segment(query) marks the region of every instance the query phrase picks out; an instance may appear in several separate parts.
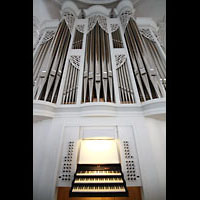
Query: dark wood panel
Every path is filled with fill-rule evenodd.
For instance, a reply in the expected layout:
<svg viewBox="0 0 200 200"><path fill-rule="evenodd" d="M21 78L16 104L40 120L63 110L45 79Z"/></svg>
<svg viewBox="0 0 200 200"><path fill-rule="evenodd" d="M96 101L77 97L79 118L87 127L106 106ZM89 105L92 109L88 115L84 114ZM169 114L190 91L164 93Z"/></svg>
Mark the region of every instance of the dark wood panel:
<svg viewBox="0 0 200 200"><path fill-rule="evenodd" d="M140 187L128 187L129 197L69 197L69 195L70 187L58 187L58 193L57 200L142 200L141 195L141 191Z"/></svg>

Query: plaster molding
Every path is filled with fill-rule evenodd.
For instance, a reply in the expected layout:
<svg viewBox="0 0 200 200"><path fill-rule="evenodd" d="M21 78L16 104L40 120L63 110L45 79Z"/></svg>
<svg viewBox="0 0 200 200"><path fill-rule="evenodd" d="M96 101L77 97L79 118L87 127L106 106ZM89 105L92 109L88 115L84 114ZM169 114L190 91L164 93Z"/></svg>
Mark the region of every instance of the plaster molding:
<svg viewBox="0 0 200 200"><path fill-rule="evenodd" d="M51 20L46 20L41 23L40 28L40 32L42 33L47 30L50 29L50 30L55 29L57 28L59 24L59 20L58 19L55 19Z"/></svg>
<svg viewBox="0 0 200 200"><path fill-rule="evenodd" d="M89 17L93 15L103 15L109 17L110 15L111 9L105 7L101 5L94 5L96 6L92 6L87 9L84 9L85 15L85 17Z"/></svg>
<svg viewBox="0 0 200 200"><path fill-rule="evenodd" d="M160 98L162 99L156 99L148 101L144 103L134 104L133 105L127 104L126 105L110 103L109 102L105 103L106 102L100 103L102 102L90 103L86 103L78 105L58 105L48 102L41 101L35 100L33 102L33 116L42 117L44 117L44 119L51 118L62 117L73 116L80 117L78 116L85 117L98 116L102 117L106 117L113 116L111 117L133 116L146 116L144 117L161 114L165 114L166 112L166 102L165 98Z"/></svg>
<svg viewBox="0 0 200 200"><path fill-rule="evenodd" d="M66 2L62 3L60 14L61 14L61 18L63 16L65 12L72 12L75 17L77 18L79 15L81 11L74 2L70 1L64 1Z"/></svg>
<svg viewBox="0 0 200 200"><path fill-rule="evenodd" d="M142 17L137 17L136 20L136 22L139 28L150 28L154 31L157 32L159 28L155 22L152 18Z"/></svg>
<svg viewBox="0 0 200 200"><path fill-rule="evenodd" d="M135 12L135 10L132 2L128 0L122 0L124 1L119 1L121 2L117 5L116 9L118 13L117 14L119 15L126 10L130 10L132 13L133 15Z"/></svg>

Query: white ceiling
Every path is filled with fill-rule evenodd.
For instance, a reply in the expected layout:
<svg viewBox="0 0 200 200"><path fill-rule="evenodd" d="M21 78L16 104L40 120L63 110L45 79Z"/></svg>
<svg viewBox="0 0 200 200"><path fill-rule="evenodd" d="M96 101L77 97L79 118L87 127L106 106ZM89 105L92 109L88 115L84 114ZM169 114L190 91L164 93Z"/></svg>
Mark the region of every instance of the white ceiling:
<svg viewBox="0 0 200 200"><path fill-rule="evenodd" d="M149 17L153 19L156 23L158 23L163 20L163 19L166 14L166 0L131 0L133 3L136 10L135 12L135 16L138 17ZM33 0L33 15L39 19L40 23L41 23L45 20L55 19L59 19L60 17L60 9L61 5L57 2L63 3L62 2L67 0ZM96 3L97 4L104 4L104 6L109 7L116 7L120 0L71 0L75 2L76 2L78 7L81 8L86 8L90 6L91 6L92 2ZM89 2L87 3L82 3L84 2Z"/></svg>

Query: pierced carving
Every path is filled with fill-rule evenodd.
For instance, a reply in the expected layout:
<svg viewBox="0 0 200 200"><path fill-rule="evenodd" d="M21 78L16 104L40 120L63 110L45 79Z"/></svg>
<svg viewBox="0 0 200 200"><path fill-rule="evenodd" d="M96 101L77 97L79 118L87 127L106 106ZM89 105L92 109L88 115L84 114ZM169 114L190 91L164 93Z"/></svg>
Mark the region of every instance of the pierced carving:
<svg viewBox="0 0 200 200"><path fill-rule="evenodd" d="M130 17L133 17L133 14L131 10L127 9L123 11L122 11L120 15L120 19L122 26L124 29L124 31L129 21Z"/></svg>
<svg viewBox="0 0 200 200"><path fill-rule="evenodd" d="M70 56L69 60L72 65L76 68L79 69L80 65L80 57L82 56L72 55L74 56Z"/></svg>
<svg viewBox="0 0 200 200"><path fill-rule="evenodd" d="M43 38L42 42L40 43L43 44L52 38L53 38L54 34L55 36L55 31L54 30L50 30L46 32L44 37Z"/></svg>
<svg viewBox="0 0 200 200"><path fill-rule="evenodd" d="M88 32L91 31L94 27L97 21L97 16L95 15L93 16L88 18Z"/></svg>
<svg viewBox="0 0 200 200"><path fill-rule="evenodd" d="M150 31L149 28L139 28L140 33L145 37L150 40L154 42L155 42L155 40Z"/></svg>
<svg viewBox="0 0 200 200"><path fill-rule="evenodd" d="M65 11L63 15L67 24L69 28L69 29L71 33L74 25L75 19L75 18L74 14L68 11Z"/></svg>
<svg viewBox="0 0 200 200"><path fill-rule="evenodd" d="M108 32L107 27L107 22L106 17L99 15L95 15L91 17L88 19L88 32L92 30L96 24L98 20L98 22L99 24L104 31Z"/></svg>
<svg viewBox="0 0 200 200"><path fill-rule="evenodd" d="M99 14L98 19L99 24L104 31L108 32L107 27L107 22L106 17L102 16L101 17Z"/></svg>
<svg viewBox="0 0 200 200"><path fill-rule="evenodd" d="M111 33L115 31L119 28L119 25L117 24L110 24L111 32Z"/></svg>
<svg viewBox="0 0 200 200"><path fill-rule="evenodd" d="M77 24L76 28L79 32L84 33L84 29L85 25L84 24L80 25L82 24L78 25Z"/></svg>
<svg viewBox="0 0 200 200"><path fill-rule="evenodd" d="M120 67L122 65L123 65L126 60L126 55L122 54L118 54L120 55L115 55L116 67L116 69Z"/></svg>

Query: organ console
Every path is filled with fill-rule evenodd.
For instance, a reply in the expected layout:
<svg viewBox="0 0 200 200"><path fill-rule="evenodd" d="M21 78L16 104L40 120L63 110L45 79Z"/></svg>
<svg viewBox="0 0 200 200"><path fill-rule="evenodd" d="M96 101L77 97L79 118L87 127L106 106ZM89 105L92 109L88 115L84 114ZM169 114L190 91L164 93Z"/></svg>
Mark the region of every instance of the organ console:
<svg viewBox="0 0 200 200"><path fill-rule="evenodd" d="M103 197L109 196L107 197L114 196L128 196L128 192L120 164L112 164L98 165L78 164L70 192L70 197L76 197L74 196L83 197L89 196L90 197L105 196Z"/></svg>

